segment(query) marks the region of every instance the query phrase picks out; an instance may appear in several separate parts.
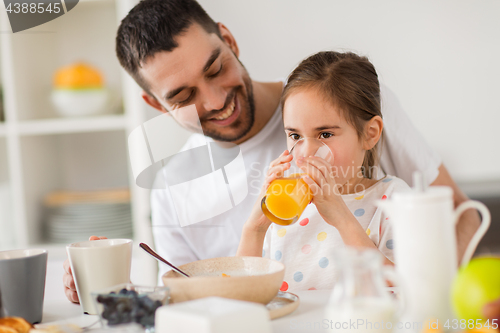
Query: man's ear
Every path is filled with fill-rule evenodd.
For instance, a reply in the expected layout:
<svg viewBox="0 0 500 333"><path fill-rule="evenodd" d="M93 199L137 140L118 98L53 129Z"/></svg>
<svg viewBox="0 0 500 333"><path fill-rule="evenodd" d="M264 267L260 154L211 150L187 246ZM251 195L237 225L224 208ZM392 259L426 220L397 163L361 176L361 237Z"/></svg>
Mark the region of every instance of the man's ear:
<svg viewBox="0 0 500 333"><path fill-rule="evenodd" d="M237 57L239 57L239 50L238 46L234 37L229 30L225 25L219 22L220 23L217 23L219 30L220 33L224 41L231 49L236 56Z"/></svg>
<svg viewBox="0 0 500 333"><path fill-rule="evenodd" d="M146 103L155 109L163 113L168 113L168 111L159 103L157 99L149 94L143 90L141 93L141 96Z"/></svg>
<svg viewBox="0 0 500 333"><path fill-rule="evenodd" d="M379 116L375 116L365 124L364 134L363 149L365 150L369 150L373 148L381 138L383 127L383 119Z"/></svg>

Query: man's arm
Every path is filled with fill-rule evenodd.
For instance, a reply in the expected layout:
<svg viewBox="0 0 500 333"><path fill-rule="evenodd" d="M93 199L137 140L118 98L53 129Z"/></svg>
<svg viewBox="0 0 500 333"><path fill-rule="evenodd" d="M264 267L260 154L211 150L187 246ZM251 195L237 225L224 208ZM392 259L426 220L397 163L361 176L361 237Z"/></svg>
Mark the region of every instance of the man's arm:
<svg viewBox="0 0 500 333"><path fill-rule="evenodd" d="M460 264L468 244L479 227L481 222L478 212L472 209L468 209L462 214L456 228L457 245L458 261L460 266ZM468 200L468 198L453 180L445 166L442 163L439 167L439 173L437 177L431 185L439 185L448 186L453 189L454 197L454 206L455 208L462 203Z"/></svg>

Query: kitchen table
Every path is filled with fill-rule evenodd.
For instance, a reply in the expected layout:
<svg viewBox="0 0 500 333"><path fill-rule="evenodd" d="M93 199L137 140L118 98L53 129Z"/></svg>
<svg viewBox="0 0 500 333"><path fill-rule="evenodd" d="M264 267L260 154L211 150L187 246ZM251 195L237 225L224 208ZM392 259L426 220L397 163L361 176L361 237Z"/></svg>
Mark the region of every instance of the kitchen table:
<svg viewBox="0 0 500 333"><path fill-rule="evenodd" d="M323 310L330 296L330 291L310 290L304 291L296 292L300 299L300 305L294 312L286 316L271 321L272 327L274 333L305 332L333 332L333 329L325 329L325 321ZM43 324L74 324L83 327L90 325L98 321L98 316L92 315L83 315L80 305L72 304L65 300L49 300L44 303Z"/></svg>

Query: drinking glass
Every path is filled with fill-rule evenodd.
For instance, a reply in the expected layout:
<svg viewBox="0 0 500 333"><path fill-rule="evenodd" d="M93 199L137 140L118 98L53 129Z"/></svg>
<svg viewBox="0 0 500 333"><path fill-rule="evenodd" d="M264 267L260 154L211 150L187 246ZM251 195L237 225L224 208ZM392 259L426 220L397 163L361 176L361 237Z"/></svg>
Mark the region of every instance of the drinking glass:
<svg viewBox="0 0 500 333"><path fill-rule="evenodd" d="M318 139L312 138L304 138L297 141L290 150L290 153L293 157L290 168L286 170L283 177L278 178L271 182L261 203L261 208L265 216L274 223L285 226L293 224L298 221L303 212L312 199L312 194L308 186L302 178L305 173L296 165L296 161L299 157L316 156L320 157L333 164L333 154L327 145Z"/></svg>

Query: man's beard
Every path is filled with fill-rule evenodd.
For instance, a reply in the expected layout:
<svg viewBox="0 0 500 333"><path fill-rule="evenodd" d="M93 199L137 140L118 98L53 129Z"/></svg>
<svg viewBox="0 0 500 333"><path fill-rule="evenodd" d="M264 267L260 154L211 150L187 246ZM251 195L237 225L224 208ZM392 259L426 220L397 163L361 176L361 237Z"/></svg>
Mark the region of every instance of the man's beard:
<svg viewBox="0 0 500 333"><path fill-rule="evenodd" d="M255 106L252 83L245 68L246 75L243 80L247 94L246 100L240 101L240 114L238 119L233 123L225 128L217 129L211 128L210 120L200 120L204 135L212 138L217 141L234 142L239 140L249 133L253 126L255 121ZM233 98L244 88L237 88L234 93L230 94ZM234 129L238 129L237 133L225 134L226 130ZM231 102L227 100L226 105ZM244 93L239 95L243 97Z"/></svg>

